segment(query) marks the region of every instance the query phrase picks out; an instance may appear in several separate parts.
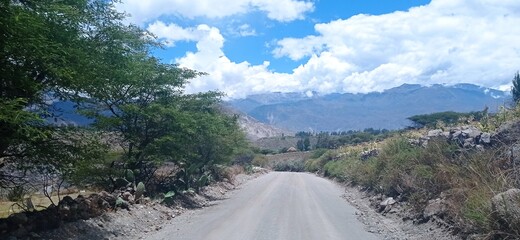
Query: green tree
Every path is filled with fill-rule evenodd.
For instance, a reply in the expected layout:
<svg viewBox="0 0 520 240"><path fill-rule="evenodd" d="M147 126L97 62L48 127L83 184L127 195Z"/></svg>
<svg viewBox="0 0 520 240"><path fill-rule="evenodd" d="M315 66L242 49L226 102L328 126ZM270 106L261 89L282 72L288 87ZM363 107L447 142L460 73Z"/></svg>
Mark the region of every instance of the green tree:
<svg viewBox="0 0 520 240"><path fill-rule="evenodd" d="M81 147L63 139L71 138L74 130L59 128L45 123L44 119L52 115L46 110L48 101L58 98L64 98L74 90L75 85L83 81L91 69L86 68L90 62L97 62L98 56L90 55L91 50L102 46L93 44L93 36L103 25L122 19L122 15L115 13L109 1L99 0L40 1L28 0L24 1L2 0L0 4L0 136L0 167L10 164L29 166L46 166L52 170L59 166L67 166L66 162L74 162L72 158L77 158L82 151ZM1 173L0 183L7 183L3 180L9 179L9 173Z"/></svg>
<svg viewBox="0 0 520 240"><path fill-rule="evenodd" d="M306 137L303 142L303 147L305 152L306 151L310 150L310 141L309 137Z"/></svg>
<svg viewBox="0 0 520 240"><path fill-rule="evenodd" d="M517 71L515 74L513 79L512 82L513 85L511 91L513 98L514 104L516 105L520 99L520 73Z"/></svg>
<svg viewBox="0 0 520 240"><path fill-rule="evenodd" d="M329 148L331 140L330 141L329 133L325 132L322 132L317 135L317 141L315 147L316 149L325 148Z"/></svg>
<svg viewBox="0 0 520 240"><path fill-rule="evenodd" d="M0 73L0 165L10 163L31 166L47 166L73 179L88 179L96 174L114 177L132 170L134 180L149 182L161 162L172 162L183 170L184 176L177 176L183 188L200 186L207 182L217 164L225 164L230 160L236 149L246 143L236 123L236 119L222 115L218 107L222 94L215 92L196 94L184 94L184 88L188 80L204 74L199 72L164 63L151 56L151 51L159 46L151 34L136 26L124 24L124 15L114 10L113 2L104 0L34 1L1 0L0 5ZM91 133L73 128L63 128L46 123L45 118L53 115L46 111L48 100L74 100L81 113L96 120ZM117 137L124 153L110 159L122 162L122 171L108 171L103 160L108 149L93 136L100 133ZM120 166L113 161L112 167Z"/></svg>
<svg viewBox="0 0 520 240"><path fill-rule="evenodd" d="M296 147L299 151L304 151L305 147L304 145L304 141L301 139L300 138L297 142Z"/></svg>

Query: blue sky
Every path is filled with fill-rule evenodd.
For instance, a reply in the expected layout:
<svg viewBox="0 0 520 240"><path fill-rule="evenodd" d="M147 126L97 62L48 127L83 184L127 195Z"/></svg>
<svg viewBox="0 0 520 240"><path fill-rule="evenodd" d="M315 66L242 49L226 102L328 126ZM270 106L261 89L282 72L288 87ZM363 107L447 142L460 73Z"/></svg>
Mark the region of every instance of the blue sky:
<svg viewBox="0 0 520 240"><path fill-rule="evenodd" d="M316 91L322 93L380 91L406 83L433 84L452 84L467 82L494 88L507 89L513 75L520 67L520 29L510 26L520 26L520 0L347 0L340 1L310 0L190 0L125 0L116 6L131 15L130 21L147 29L165 43L166 48L156 50L154 54L166 62L206 72L208 76L192 80L187 88L188 92L218 90L226 92L230 98L243 97L250 94L274 91L293 92Z"/></svg>

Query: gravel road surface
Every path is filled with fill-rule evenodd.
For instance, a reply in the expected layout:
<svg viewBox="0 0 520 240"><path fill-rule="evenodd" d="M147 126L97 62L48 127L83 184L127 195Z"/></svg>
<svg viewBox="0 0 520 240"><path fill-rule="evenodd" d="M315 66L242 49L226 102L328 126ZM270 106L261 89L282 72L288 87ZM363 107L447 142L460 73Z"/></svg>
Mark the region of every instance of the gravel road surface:
<svg viewBox="0 0 520 240"><path fill-rule="evenodd" d="M328 180L309 174L303 173L273 172L255 179L244 185L227 199L214 206L184 214L175 218L172 222L157 232L142 237L146 239L234 240L277 240L305 240L362 239L366 240L379 239L378 235L365 231L364 225L357 220L355 215L356 209L348 204L341 196L344 192L343 188Z"/></svg>

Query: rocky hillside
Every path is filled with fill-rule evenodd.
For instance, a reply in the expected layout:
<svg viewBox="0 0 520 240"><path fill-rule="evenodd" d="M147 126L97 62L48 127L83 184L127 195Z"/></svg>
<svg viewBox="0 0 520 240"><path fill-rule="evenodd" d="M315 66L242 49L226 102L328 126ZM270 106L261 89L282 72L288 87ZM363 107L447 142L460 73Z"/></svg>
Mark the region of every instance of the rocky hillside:
<svg viewBox="0 0 520 240"><path fill-rule="evenodd" d="M244 113L238 111L227 106L223 106L222 109L223 112L229 115L234 115L238 116L238 123L241 128L246 134L247 138L252 141L255 141L259 139L266 138L285 136L291 136L295 134L287 130L281 129L265 123L263 123Z"/></svg>
<svg viewBox="0 0 520 240"><path fill-rule="evenodd" d="M404 84L404 85L381 92L362 94L339 93L326 95L297 93L275 93L250 96L244 99L233 100L228 103L235 108L248 114L261 122L271 124L277 127L297 131L330 131L361 130L367 128L379 128L394 129L406 127L411 123L405 118L419 114L427 114L435 112L450 111L462 112L479 111L488 106L492 112L509 100L509 95L504 92L469 84L460 84L452 86L438 85L427 86Z"/></svg>

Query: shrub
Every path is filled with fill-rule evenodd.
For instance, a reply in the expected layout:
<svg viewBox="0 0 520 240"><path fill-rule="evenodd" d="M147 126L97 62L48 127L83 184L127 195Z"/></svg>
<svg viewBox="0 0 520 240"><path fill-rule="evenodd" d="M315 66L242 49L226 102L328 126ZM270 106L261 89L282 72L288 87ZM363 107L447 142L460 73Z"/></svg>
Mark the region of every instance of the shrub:
<svg viewBox="0 0 520 240"><path fill-rule="evenodd" d="M320 172L324 170L324 168L325 164L333 159L336 155L335 151L329 150L320 149L315 151L317 151L318 152L314 152L310 160L306 161L304 165L306 170L306 171L313 172ZM316 158L314 157L319 156Z"/></svg>
<svg viewBox="0 0 520 240"><path fill-rule="evenodd" d="M14 202L18 202L22 200L27 192L26 188L22 185L18 185L9 190L7 197L8 200Z"/></svg>
<svg viewBox="0 0 520 240"><path fill-rule="evenodd" d="M273 170L278 171L298 172L302 172L305 171L304 161L278 161L273 164Z"/></svg>
<svg viewBox="0 0 520 240"><path fill-rule="evenodd" d="M267 167L269 162L268 158L262 155L257 155L253 158L252 163L253 165L263 167Z"/></svg>
<svg viewBox="0 0 520 240"><path fill-rule="evenodd" d="M327 149L320 148L322 149L318 149L314 150L311 156L312 159L316 159L321 157L321 156L327 152Z"/></svg>
<svg viewBox="0 0 520 240"><path fill-rule="evenodd" d="M347 180L347 176L345 170L347 166L347 160L339 160L335 161L331 161L327 162L324 166L324 175L330 177L338 179L339 181L343 181Z"/></svg>

